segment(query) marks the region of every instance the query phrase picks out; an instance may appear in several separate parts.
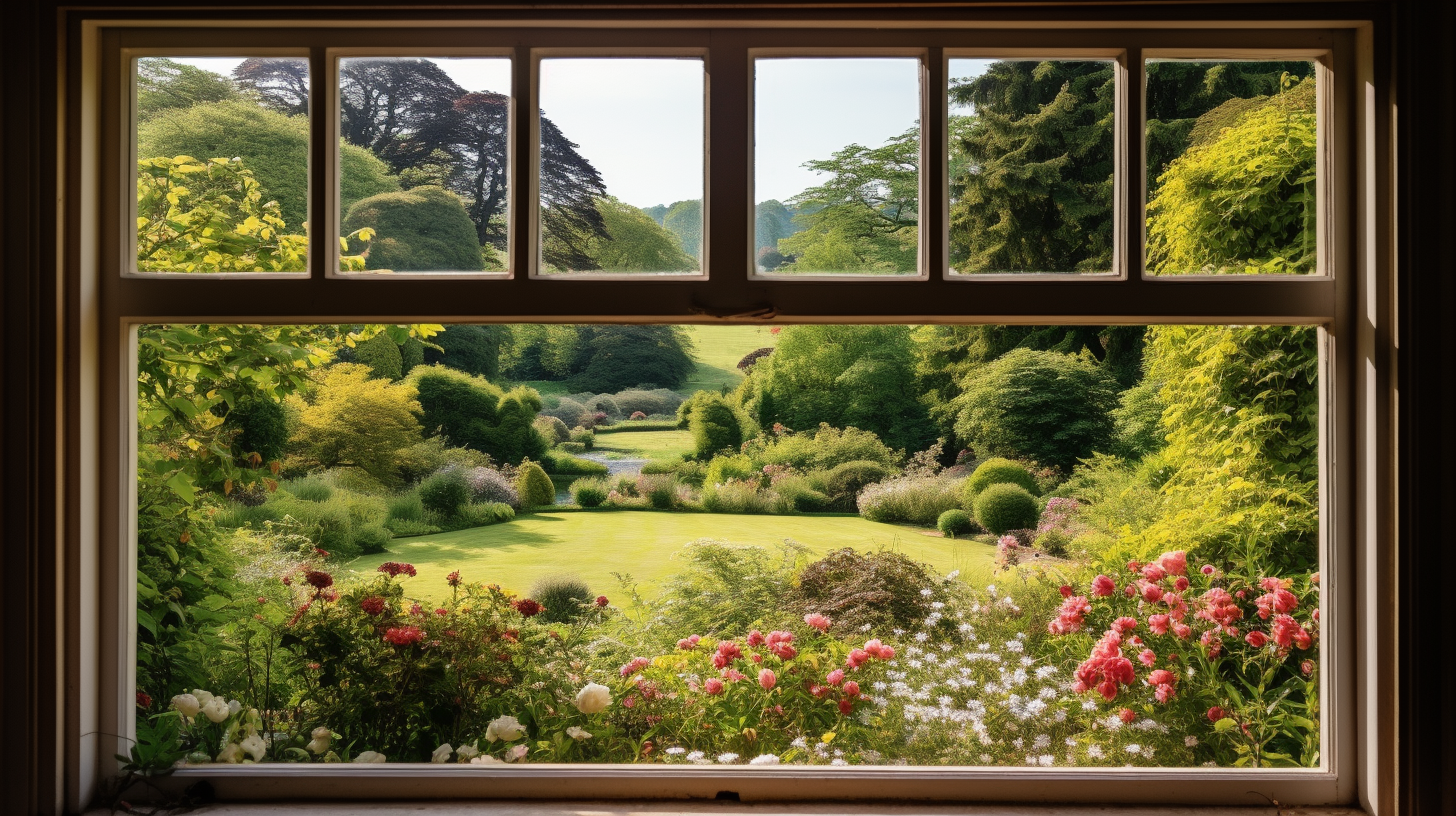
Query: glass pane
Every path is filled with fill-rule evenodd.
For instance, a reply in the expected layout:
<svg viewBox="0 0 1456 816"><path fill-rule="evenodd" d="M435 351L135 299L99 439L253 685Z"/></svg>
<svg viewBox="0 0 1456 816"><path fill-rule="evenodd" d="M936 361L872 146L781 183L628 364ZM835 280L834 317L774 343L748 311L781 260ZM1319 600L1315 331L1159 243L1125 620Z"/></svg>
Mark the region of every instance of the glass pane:
<svg viewBox="0 0 1456 816"><path fill-rule="evenodd" d="M1149 274L1314 274L1318 269L1316 172L1318 155L1315 62L1189 61L1153 60L1146 64L1147 237L1146 264Z"/></svg>
<svg viewBox="0 0 1456 816"><path fill-rule="evenodd" d="M511 62L509 58L341 58L339 106L341 137L339 198L345 271L392 272L497 272L507 270L509 257L508 187Z"/></svg>
<svg viewBox="0 0 1456 816"><path fill-rule="evenodd" d="M796 58L755 60L755 137L754 172L756 269L760 274L909 275L918 274L919 138L920 66L915 58Z"/></svg>
<svg viewBox="0 0 1456 816"><path fill-rule="evenodd" d="M540 268L542 274L597 272L642 275L692 274L702 269L703 228L705 71L701 58L551 58L540 62Z"/></svg>
<svg viewBox="0 0 1456 816"><path fill-rule="evenodd" d="M950 59L949 64L949 261L952 274L1005 274L1032 273L1111 274L1114 254L1113 214L1116 77L1112 61Z"/></svg>
<svg viewBox="0 0 1456 816"><path fill-rule="evenodd" d="M579 762L1023 766L1316 767L1320 748L1318 329L1274 326L525 326L141 326L138 346L137 669L139 736L155 756L205 761Z"/></svg>
<svg viewBox="0 0 1456 816"><path fill-rule="evenodd" d="M303 272L307 270L309 173L308 60L301 58L239 58L147 57L136 60L137 270L143 272L215 273L234 272Z"/></svg>

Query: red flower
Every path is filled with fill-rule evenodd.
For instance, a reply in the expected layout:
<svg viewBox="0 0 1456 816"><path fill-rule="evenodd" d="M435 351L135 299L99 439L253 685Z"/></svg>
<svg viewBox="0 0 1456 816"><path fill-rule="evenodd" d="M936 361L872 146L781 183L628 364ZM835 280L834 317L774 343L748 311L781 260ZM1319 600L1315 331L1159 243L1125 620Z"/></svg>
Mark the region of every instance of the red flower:
<svg viewBox="0 0 1456 816"><path fill-rule="evenodd" d="M838 708L841 714L847 716L851 714L853 710L853 704L852 700L845 698L838 701Z"/></svg>
<svg viewBox="0 0 1456 816"><path fill-rule="evenodd" d="M360 603L361 610L370 615L374 616L382 614L385 610L386 606L386 601L382 597L372 596L362 600Z"/></svg>
<svg viewBox="0 0 1456 816"><path fill-rule="evenodd" d="M842 690L846 697L852 698L860 695L860 685L855 681L851 680L844 683Z"/></svg>
<svg viewBox="0 0 1456 816"><path fill-rule="evenodd" d="M545 611L545 607L536 600L528 598L525 598L512 602L513 608L524 617L529 618L539 614Z"/></svg>
<svg viewBox="0 0 1456 816"><path fill-rule="evenodd" d="M1261 648L1268 642L1269 638L1261 631L1255 630L1249 632L1245 637L1246 643L1255 648Z"/></svg>
<svg viewBox="0 0 1456 816"><path fill-rule="evenodd" d="M1125 723L1131 723L1136 720L1136 713L1132 710L1128 708L1122 708L1118 715L1121 721Z"/></svg>
<svg viewBox="0 0 1456 816"><path fill-rule="evenodd" d="M604 608L609 605L609 601L606 595L602 595L597 597L595 601L596 605L600 608Z"/></svg>
<svg viewBox="0 0 1456 816"><path fill-rule="evenodd" d="M404 626L387 628L383 635L384 640L396 646L406 646L421 642L425 638L422 630L414 626Z"/></svg>
<svg viewBox="0 0 1456 816"><path fill-rule="evenodd" d="M453 588L461 585L462 581L459 571L457 570L451 572L446 579L448 585Z"/></svg>
<svg viewBox="0 0 1456 816"><path fill-rule="evenodd" d="M1312 644L1312 635L1290 616L1281 614L1275 617L1273 629L1273 638L1280 647L1287 649L1292 645L1302 649L1308 649Z"/></svg>
<svg viewBox="0 0 1456 816"><path fill-rule="evenodd" d="M385 562L378 566L377 571L393 577L403 574L412 577L416 576L417 572L415 568L412 564L397 562Z"/></svg>
<svg viewBox="0 0 1456 816"><path fill-rule="evenodd" d="M1112 579L1108 576L1100 574L1093 579L1091 586L1093 594L1099 597L1108 597L1114 594L1115 590L1115 585Z"/></svg>
<svg viewBox="0 0 1456 816"><path fill-rule="evenodd" d="M645 657L636 657L620 668L620 676L627 677L637 672L651 664L651 660Z"/></svg>
<svg viewBox="0 0 1456 816"><path fill-rule="evenodd" d="M1073 590L1071 586L1063 584L1059 588L1059 592L1064 598L1068 598L1072 596Z"/></svg>
<svg viewBox="0 0 1456 816"><path fill-rule="evenodd" d="M1274 587L1268 593L1256 598L1254 602L1258 610L1259 618L1268 619L1273 613L1284 614L1294 611L1298 606L1298 599L1292 592L1279 586L1276 579L1265 579L1266 583L1271 581L1275 582Z"/></svg>
<svg viewBox="0 0 1456 816"><path fill-rule="evenodd" d="M1084 623L1084 617L1091 609L1090 604L1085 596L1070 596L1065 599L1061 606L1057 618L1048 623L1048 631L1053 634L1067 634L1080 631Z"/></svg>
<svg viewBox="0 0 1456 816"><path fill-rule="evenodd" d="M1079 694L1094 689L1109 702L1116 697L1120 684L1132 684L1135 679L1133 663L1123 655L1121 648L1122 636L1116 629L1107 631L1094 647L1090 656L1076 669L1073 690Z"/></svg>
<svg viewBox="0 0 1456 816"><path fill-rule="evenodd" d="M846 658L846 667L853 669L857 669L866 662L871 659L871 655L864 649L853 649Z"/></svg>
<svg viewBox="0 0 1456 816"><path fill-rule="evenodd" d="M1202 608L1196 613L1195 617L1213 622L1224 628L1229 628L1243 616L1242 610L1235 604L1234 600L1225 589L1215 587L1208 590L1200 599Z"/></svg>
<svg viewBox="0 0 1456 816"><path fill-rule="evenodd" d="M1138 624L1137 619L1127 616L1116 618L1112 625L1120 634L1124 634L1135 629Z"/></svg>
<svg viewBox="0 0 1456 816"><path fill-rule="evenodd" d="M823 632L830 628L831 622L828 618L819 613L810 613L803 618L806 624Z"/></svg>
<svg viewBox="0 0 1456 816"><path fill-rule="evenodd" d="M443 617L448 615L448 610L444 608L436 608L434 611L437 616Z"/></svg>
<svg viewBox="0 0 1456 816"><path fill-rule="evenodd" d="M152 704L152 700L148 694L140 690L136 692L136 705L143 709L149 709Z"/></svg>
<svg viewBox="0 0 1456 816"><path fill-rule="evenodd" d="M1222 719L1226 716L1226 712L1220 706L1214 706L1209 708L1206 714L1207 718L1212 722L1216 722Z"/></svg>
<svg viewBox="0 0 1456 816"><path fill-rule="evenodd" d="M328 572L312 570L305 573L305 582L319 590L330 587L333 583L333 578Z"/></svg>
<svg viewBox="0 0 1456 816"><path fill-rule="evenodd" d="M763 634L758 630L752 630L749 634L746 641L748 646L753 647L759 646L765 644L766 640Z"/></svg>
<svg viewBox="0 0 1456 816"><path fill-rule="evenodd" d="M1150 667L1154 665L1156 661L1156 654L1150 649L1144 649L1139 655L1139 662L1145 666Z"/></svg>
<svg viewBox="0 0 1456 816"><path fill-rule="evenodd" d="M1168 632L1170 625L1170 616L1165 614L1154 614L1149 617L1148 624L1150 629L1153 634L1162 635Z"/></svg>
<svg viewBox="0 0 1456 816"><path fill-rule="evenodd" d="M723 693L725 687L723 679L715 678L709 678L704 683L703 689L706 694L715 696Z"/></svg>

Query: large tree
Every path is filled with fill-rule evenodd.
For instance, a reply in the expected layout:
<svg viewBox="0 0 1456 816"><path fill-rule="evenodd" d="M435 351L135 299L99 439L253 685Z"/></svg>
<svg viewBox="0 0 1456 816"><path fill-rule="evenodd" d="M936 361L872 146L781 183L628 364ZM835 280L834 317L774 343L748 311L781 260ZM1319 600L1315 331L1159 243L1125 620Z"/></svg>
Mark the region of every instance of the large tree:
<svg viewBox="0 0 1456 816"><path fill-rule="evenodd" d="M137 59L136 78L136 107L138 120L145 119L163 110L189 107L200 103L234 100L240 98L238 88L228 78L208 70L159 57Z"/></svg>

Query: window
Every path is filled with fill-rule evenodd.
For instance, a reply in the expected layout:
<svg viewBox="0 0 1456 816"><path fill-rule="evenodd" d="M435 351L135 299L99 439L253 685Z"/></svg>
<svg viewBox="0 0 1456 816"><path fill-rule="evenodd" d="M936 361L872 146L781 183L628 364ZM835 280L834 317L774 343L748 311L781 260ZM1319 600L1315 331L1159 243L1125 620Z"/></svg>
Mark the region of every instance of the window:
<svg viewBox="0 0 1456 816"><path fill-rule="evenodd" d="M128 417L135 326L163 322L440 322L749 320L763 318L790 322L1273 323L1321 327L1323 463L1323 571L1333 597L1324 601L1337 642L1325 654L1333 688L1351 683L1351 632L1337 628L1341 611L1350 609L1354 475L1331 467L1355 432L1340 412L1351 404L1357 368L1345 292L1375 271L1358 268L1347 246L1360 225L1349 206L1316 207L1315 273L1304 277L1174 276L1155 281L1147 274L1141 229L1145 190L1136 172L1146 157L1140 136L1145 106L1138 92L1156 59L1314 61L1326 143L1314 202L1341 202L1355 185L1347 169L1364 149L1353 128L1355 36L1349 29L1297 28L1253 31L976 29L956 28L818 30L794 26L643 28L609 33L568 25L525 29L406 29L387 32L326 27L271 29L106 27L95 53L102 87L124 88L124 95L102 94L93 126L105 149L99 152L100 250L90 274L100 289L100 325L117 329L101 338L97 359L124 362L101 370L103 416ZM117 99L129 99L132 59L308 56L311 114L306 205L312 234L349 236L349 217L334 200L347 173L337 141L344 60L379 56L386 47L418 55L442 48L496 50L513 58L511 156L505 219L483 216L473 226L506 234L497 277L458 274L460 263L437 264L417 275L370 275L363 281L339 272L349 250L330 241L307 242L307 277L236 270L234 276L175 275L131 266L137 247L123 203L132 201L130 152L120 149L131 123ZM523 129L521 101L546 90L545 79L522 69L594 48L641 56L657 49L699 49L707 75L705 175L697 274L678 280L635 280L628 276L542 278L529 259L546 248L544 219L521 218L546 197L522 160L545 139ZM773 276L758 256L750 179L755 157L748 123L756 60L810 56L826 46L840 55L893 49L918 50L921 131L914 274L879 280L839 275L825 280ZM953 193L949 190L947 78L961 60L1029 58L1111 66L1116 144L1111 180L1112 215L1103 266L996 264L972 270L956 257ZM1092 779L1027 771L863 769L853 776L824 772L844 794L909 792L1005 799L1042 796L1198 802L1218 799L1217 778L1185 770L1139 777L1113 772ZM1334 694L1322 769L1313 772L1238 774L1284 801L1343 802L1355 767L1351 758L1352 701ZM121 593L99 640L133 645L129 521L101 527L98 550L102 571ZM132 657L124 648L102 673L116 733L133 729L128 682ZM98 448L103 473L130 473L128 441L121 422L113 423ZM267 768L183 771L209 777L222 791L243 793ZM100 505L125 521L136 499L126 478L109 480ZM543 776L528 770L491 778L500 796L538 792ZM714 793L735 775L703 773L662 782L676 790ZM474 777L442 772L432 783L439 794L473 793ZM806 795L784 775L753 779L766 795ZM606 791L607 775L572 771L587 790ZM623 785L656 773L651 767L612 772ZM828 263L810 272L848 271Z"/></svg>

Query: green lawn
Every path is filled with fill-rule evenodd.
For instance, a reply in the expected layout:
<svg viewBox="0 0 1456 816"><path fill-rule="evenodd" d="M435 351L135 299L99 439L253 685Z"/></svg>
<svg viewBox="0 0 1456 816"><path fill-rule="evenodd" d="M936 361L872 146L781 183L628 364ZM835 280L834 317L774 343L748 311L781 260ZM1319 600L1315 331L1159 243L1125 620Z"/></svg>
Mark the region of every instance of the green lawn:
<svg viewBox="0 0 1456 816"><path fill-rule="evenodd" d="M685 430L667 430L661 431L623 432L597 435L593 452L603 454L611 458L638 459L673 459L692 450L694 446L691 434Z"/></svg>
<svg viewBox="0 0 1456 816"><path fill-rule="evenodd" d="M847 546L864 551L891 549L932 565L943 574L958 568L964 581L983 585L991 580L996 548L966 539L954 540L923 535L917 529L867 521L853 516L755 516L634 511L550 513L526 514L508 523L441 534L394 540L387 553L361 557L347 568L370 575L385 560L414 563L419 575L407 581L406 593L422 599L441 599L449 592L444 578L457 569L465 580L496 583L524 594L536 580L549 575L576 574L595 591L610 596L614 602L624 601L612 572L630 573L647 594L680 567L675 555L686 543L703 537L773 548L787 537L819 554Z"/></svg>
<svg viewBox="0 0 1456 816"><path fill-rule="evenodd" d="M758 348L776 346L777 338L767 326L688 326L688 331L694 342L694 358L697 362L696 371L680 390L689 393L699 390L717 390L722 386L736 387L744 376L735 366L746 354Z"/></svg>

